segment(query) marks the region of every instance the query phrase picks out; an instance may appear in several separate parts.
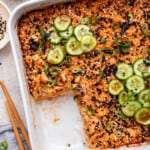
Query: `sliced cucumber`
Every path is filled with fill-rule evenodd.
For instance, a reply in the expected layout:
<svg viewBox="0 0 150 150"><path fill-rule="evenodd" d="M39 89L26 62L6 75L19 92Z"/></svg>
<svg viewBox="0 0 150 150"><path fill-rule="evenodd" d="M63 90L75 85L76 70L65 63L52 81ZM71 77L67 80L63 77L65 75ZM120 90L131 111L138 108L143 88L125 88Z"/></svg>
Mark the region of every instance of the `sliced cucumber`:
<svg viewBox="0 0 150 150"><path fill-rule="evenodd" d="M137 122L144 125L150 125L150 108L144 108L144 107L140 109L136 112L135 117L136 122Z"/></svg>
<svg viewBox="0 0 150 150"><path fill-rule="evenodd" d="M60 36L64 39L68 39L71 35L72 37L73 31L73 27L71 26L69 26L67 30L63 32L58 33L60 34Z"/></svg>
<svg viewBox="0 0 150 150"><path fill-rule="evenodd" d="M81 46L80 42L75 38L73 37L72 36L66 44L66 50L68 54L73 55L81 55L83 52L82 48L81 50Z"/></svg>
<svg viewBox="0 0 150 150"><path fill-rule="evenodd" d="M141 104L137 101L126 101L121 108L121 109L124 114L125 115L129 117L133 117L134 116L136 111L140 108L141 108Z"/></svg>
<svg viewBox="0 0 150 150"><path fill-rule="evenodd" d="M74 30L74 34L79 41L81 41L82 40L83 36L87 34L92 35L92 33L90 29L87 25L79 25L77 26L76 26Z"/></svg>
<svg viewBox="0 0 150 150"><path fill-rule="evenodd" d="M117 78L122 80L126 79L132 75L133 75L133 70L131 66L125 63L120 63L119 65L118 63L116 75Z"/></svg>
<svg viewBox="0 0 150 150"><path fill-rule="evenodd" d="M122 83L118 80L114 79L115 80L110 81L109 86L109 92L113 95L119 95L119 94L123 89L124 91L124 87Z"/></svg>
<svg viewBox="0 0 150 150"><path fill-rule="evenodd" d="M150 76L150 61L149 60L140 58L141 59L139 59L136 61L135 62L133 68L136 75L143 76L145 77Z"/></svg>
<svg viewBox="0 0 150 150"><path fill-rule="evenodd" d="M57 44L61 42L61 39L56 30L54 27L55 26L52 26L48 28L46 32L47 34L46 38L48 42L52 43L53 44Z"/></svg>
<svg viewBox="0 0 150 150"><path fill-rule="evenodd" d="M118 99L119 97L119 104L122 105L127 101L128 101L128 93L126 91L122 91L119 95Z"/></svg>
<svg viewBox="0 0 150 150"><path fill-rule="evenodd" d="M49 51L47 57L47 62L51 64L59 64L64 58L64 52L61 46L57 45L58 46L55 46L51 49Z"/></svg>
<svg viewBox="0 0 150 150"><path fill-rule="evenodd" d="M139 93L141 91L145 88L145 84L143 78L139 77L141 76L134 75L130 77L129 77L126 82L126 86L128 90L130 90L135 93Z"/></svg>
<svg viewBox="0 0 150 150"><path fill-rule="evenodd" d="M61 15L61 16L56 17L54 21L54 24L57 30L59 31L63 31L67 30L67 29L69 26L71 22L71 18L69 16L65 15Z"/></svg>
<svg viewBox="0 0 150 150"><path fill-rule="evenodd" d="M50 33L48 38L47 38L49 42L53 44L57 44L61 42L61 38L60 37L56 31L54 31Z"/></svg>
<svg viewBox="0 0 150 150"><path fill-rule="evenodd" d="M135 95L131 92L122 91L119 95L118 100L119 98L119 104L122 105L125 103L125 102L131 100L129 101L135 100Z"/></svg>
<svg viewBox="0 0 150 150"><path fill-rule="evenodd" d="M95 37L91 35L84 35L81 41L81 49L85 52L89 52L93 50L96 46L97 42Z"/></svg>
<svg viewBox="0 0 150 150"><path fill-rule="evenodd" d="M143 104L144 107L150 107L150 89L146 89L142 91L141 91L139 95L138 94L138 99L141 104Z"/></svg>

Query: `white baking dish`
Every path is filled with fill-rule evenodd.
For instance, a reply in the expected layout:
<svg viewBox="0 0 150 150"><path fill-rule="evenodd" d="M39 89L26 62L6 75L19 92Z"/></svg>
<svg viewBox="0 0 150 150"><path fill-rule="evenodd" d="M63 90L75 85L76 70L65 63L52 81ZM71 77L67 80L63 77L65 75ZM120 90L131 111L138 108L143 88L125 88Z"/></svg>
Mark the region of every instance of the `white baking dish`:
<svg viewBox="0 0 150 150"><path fill-rule="evenodd" d="M66 149L75 150L85 150L89 149L84 145L84 137L82 127L82 120L79 113L78 108L75 102L71 96L66 96L58 98L58 100L54 102L44 101L40 104L36 104L29 94L27 86L22 57L17 32L17 28L18 22L21 16L27 12L36 9L44 7L55 3L62 2L62 0L54 0L49 1L45 0L38 0L34 1L29 1L22 4L14 10L12 14L9 22L9 26L10 40L14 57L17 70L20 87L24 108L26 117L27 125L28 130L33 150L68 150ZM145 150L150 150L150 145L142 145L142 146L131 148L122 148L120 149Z"/></svg>

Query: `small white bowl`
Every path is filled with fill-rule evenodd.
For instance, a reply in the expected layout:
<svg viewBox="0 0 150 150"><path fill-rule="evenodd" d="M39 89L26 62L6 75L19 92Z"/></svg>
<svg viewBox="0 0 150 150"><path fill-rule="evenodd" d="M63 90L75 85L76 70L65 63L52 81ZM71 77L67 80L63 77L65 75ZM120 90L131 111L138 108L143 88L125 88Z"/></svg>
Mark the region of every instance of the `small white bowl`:
<svg viewBox="0 0 150 150"><path fill-rule="evenodd" d="M0 49L1 49L5 46L6 46L9 41L8 30L7 30L9 15L10 17L10 11L8 7L5 5L7 4L5 4L0 0L0 15L2 18L4 22L6 19L6 32L4 33L4 37L1 41L0 39Z"/></svg>

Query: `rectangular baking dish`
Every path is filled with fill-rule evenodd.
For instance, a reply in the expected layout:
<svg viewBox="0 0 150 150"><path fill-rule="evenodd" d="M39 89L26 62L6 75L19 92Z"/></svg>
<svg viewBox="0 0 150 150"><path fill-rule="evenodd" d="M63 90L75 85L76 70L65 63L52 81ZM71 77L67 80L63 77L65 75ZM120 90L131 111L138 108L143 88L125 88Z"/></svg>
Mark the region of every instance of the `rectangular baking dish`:
<svg viewBox="0 0 150 150"><path fill-rule="evenodd" d="M68 150L66 149L75 150L88 150L84 143L85 143L83 129L82 120L78 108L76 104L73 100L73 97L69 96L64 96L57 98L56 102L52 101L51 102L46 100L37 105L30 95L28 90L22 56L18 37L17 30L18 22L22 15L32 10L39 9L56 3L68 1L66 0L53 0L49 1L45 0L35 0L33 1L29 1L22 4L15 9L11 15L9 22L9 32L11 45L14 58L17 70L18 77L20 88L22 98L24 107L25 115L27 123L27 127L32 147L33 150ZM119 149L142 150L150 150L150 145L141 145L137 147L123 147Z"/></svg>

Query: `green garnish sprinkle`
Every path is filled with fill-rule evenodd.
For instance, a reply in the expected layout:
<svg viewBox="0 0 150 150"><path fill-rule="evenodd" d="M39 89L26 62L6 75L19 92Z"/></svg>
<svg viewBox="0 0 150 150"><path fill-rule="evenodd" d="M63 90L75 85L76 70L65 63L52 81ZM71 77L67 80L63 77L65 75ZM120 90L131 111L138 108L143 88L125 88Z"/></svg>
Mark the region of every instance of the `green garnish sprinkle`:
<svg viewBox="0 0 150 150"><path fill-rule="evenodd" d="M106 38L102 38L101 40L101 44L106 44L107 43Z"/></svg>
<svg viewBox="0 0 150 150"><path fill-rule="evenodd" d="M73 74L76 74L80 72L81 70L81 68L77 67L78 68L73 68L72 71Z"/></svg>
<svg viewBox="0 0 150 150"><path fill-rule="evenodd" d="M122 131L121 130L117 130L116 133L117 138L118 137L122 135Z"/></svg>
<svg viewBox="0 0 150 150"><path fill-rule="evenodd" d="M102 72L100 72L100 76L102 79L105 75L105 74L102 70Z"/></svg>
<svg viewBox="0 0 150 150"><path fill-rule="evenodd" d="M4 141L0 143L0 150L6 150L8 148L8 144L7 141Z"/></svg>
<svg viewBox="0 0 150 150"><path fill-rule="evenodd" d="M49 73L49 65L47 63L44 68L44 71L47 76Z"/></svg>
<svg viewBox="0 0 150 150"><path fill-rule="evenodd" d="M147 50L147 54L148 52L150 55L150 48L148 48Z"/></svg>

